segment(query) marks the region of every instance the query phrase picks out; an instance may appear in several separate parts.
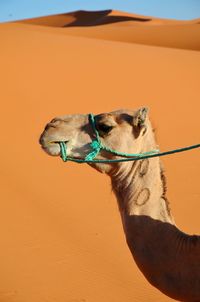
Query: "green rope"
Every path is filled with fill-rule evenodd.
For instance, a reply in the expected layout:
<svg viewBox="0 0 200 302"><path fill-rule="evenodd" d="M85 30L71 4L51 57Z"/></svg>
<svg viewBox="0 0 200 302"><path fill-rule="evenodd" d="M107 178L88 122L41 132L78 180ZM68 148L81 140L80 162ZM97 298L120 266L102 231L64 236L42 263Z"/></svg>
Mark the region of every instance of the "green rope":
<svg viewBox="0 0 200 302"><path fill-rule="evenodd" d="M60 142L59 141L61 158L62 158L64 162L69 161L71 161L79 163L114 163L140 160L148 158L157 157L178 153L194 149L200 147L200 144L198 144L182 148L172 150L164 152L159 152L159 150L154 150L147 152L137 154L131 154L117 151L103 145L100 139L99 134L96 128L95 123L95 119L93 114L89 114L89 120L91 124L95 134L96 139L91 142L90 146L92 150L89 154L86 155L85 159L79 159L72 157L67 156L67 147L65 143L64 142ZM107 159L103 160L99 159L95 159L95 158L99 153L102 150L111 153L118 156L124 157L126 158L116 159Z"/></svg>
<svg viewBox="0 0 200 302"><path fill-rule="evenodd" d="M61 156L63 160L63 161L67 161L68 159L67 160L67 155L66 146L64 142L61 142L59 143L60 147Z"/></svg>
<svg viewBox="0 0 200 302"><path fill-rule="evenodd" d="M187 151L198 148L200 148L200 144L196 144L198 145L194 145L186 147L168 151L164 152L160 152L152 154L146 155L140 154L139 156L130 158L112 159L103 160L93 159L92 160L80 159L70 157L64 158L62 152L62 148L61 151L61 157L63 160L64 161L71 161L79 163L115 163L122 162L135 161L144 159L148 158L159 157L168 155L182 152ZM65 143L61 142L58 144L62 145L63 144L65 145L64 148L66 148L66 146Z"/></svg>
<svg viewBox="0 0 200 302"><path fill-rule="evenodd" d="M97 140L95 140L90 144L90 148L91 147L93 151L88 154L85 158L86 161L91 161L97 156L101 149L101 146Z"/></svg>

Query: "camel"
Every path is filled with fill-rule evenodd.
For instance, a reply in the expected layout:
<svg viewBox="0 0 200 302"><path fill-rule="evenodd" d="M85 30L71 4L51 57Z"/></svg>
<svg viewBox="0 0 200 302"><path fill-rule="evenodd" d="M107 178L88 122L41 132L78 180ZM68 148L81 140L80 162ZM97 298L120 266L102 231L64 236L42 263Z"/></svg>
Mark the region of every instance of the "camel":
<svg viewBox="0 0 200 302"><path fill-rule="evenodd" d="M110 177L113 190L117 199L127 244L138 267L149 282L164 294L178 301L193 302L200 301L200 236L186 234L179 230L172 215L166 195L166 181L159 157L135 161L112 163L89 163L90 166ZM133 153L143 153L157 148L154 132L152 127L147 108L142 108L135 110L119 110L108 113L95 115L95 126L103 145L122 152ZM84 159L91 150L91 142L95 137L94 130L85 114L77 114L73 115L67 115L55 118L46 126L40 138L41 147L50 155L59 157L61 152L59 142L64 142L67 147L67 155L73 158ZM119 158L119 156L111 154L105 150L101 150L95 158L103 160Z"/></svg>

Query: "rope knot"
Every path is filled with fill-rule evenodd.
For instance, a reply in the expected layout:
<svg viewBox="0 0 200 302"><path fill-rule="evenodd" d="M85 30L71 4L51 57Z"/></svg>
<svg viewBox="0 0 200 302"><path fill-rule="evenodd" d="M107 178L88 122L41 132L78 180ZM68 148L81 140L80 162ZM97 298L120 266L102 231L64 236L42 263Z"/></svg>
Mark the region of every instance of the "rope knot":
<svg viewBox="0 0 200 302"><path fill-rule="evenodd" d="M93 160L98 154L101 148L101 147L100 143L96 140L95 140L90 144L90 148L91 147L93 151L90 152L85 158L85 160Z"/></svg>
<svg viewBox="0 0 200 302"><path fill-rule="evenodd" d="M92 143L90 145L93 150L100 150L100 145L98 141L96 140L92 141Z"/></svg>

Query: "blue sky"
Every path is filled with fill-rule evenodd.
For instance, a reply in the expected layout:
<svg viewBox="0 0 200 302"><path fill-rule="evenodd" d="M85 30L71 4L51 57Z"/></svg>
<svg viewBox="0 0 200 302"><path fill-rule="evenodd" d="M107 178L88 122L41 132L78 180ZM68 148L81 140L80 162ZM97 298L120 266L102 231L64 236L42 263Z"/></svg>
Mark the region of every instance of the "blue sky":
<svg viewBox="0 0 200 302"><path fill-rule="evenodd" d="M95 10L112 9L121 10L134 13L159 17L177 19L182 19L184 20L198 18L200 17L200 0L92 0L88 1L80 0L0 0L0 22L16 20L20 19L60 13L68 12L81 9L88 10Z"/></svg>

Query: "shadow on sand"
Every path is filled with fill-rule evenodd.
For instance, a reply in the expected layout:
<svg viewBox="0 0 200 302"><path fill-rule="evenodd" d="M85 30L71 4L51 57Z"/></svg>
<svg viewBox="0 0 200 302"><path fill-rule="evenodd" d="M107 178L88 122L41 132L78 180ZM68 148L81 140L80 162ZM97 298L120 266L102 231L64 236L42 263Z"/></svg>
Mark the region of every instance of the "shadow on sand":
<svg viewBox="0 0 200 302"><path fill-rule="evenodd" d="M85 26L96 26L106 24L115 23L125 21L130 21L147 22L152 20L148 18L133 17L125 16L116 16L118 15L113 16L109 16L110 13L112 13L112 10L104 10L102 11L95 11L91 12L87 11L78 11L73 14L76 19L75 21L71 23L64 26L65 27Z"/></svg>

